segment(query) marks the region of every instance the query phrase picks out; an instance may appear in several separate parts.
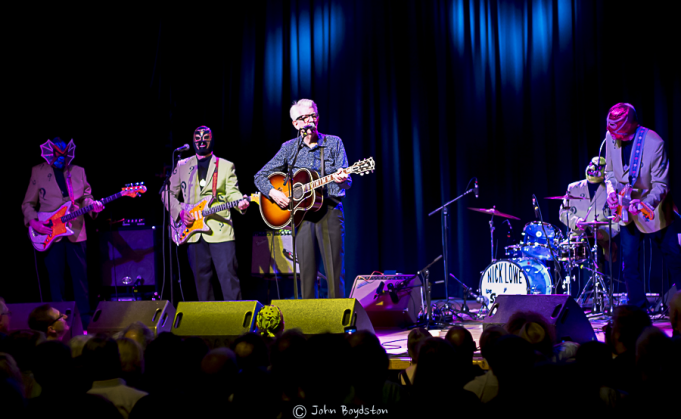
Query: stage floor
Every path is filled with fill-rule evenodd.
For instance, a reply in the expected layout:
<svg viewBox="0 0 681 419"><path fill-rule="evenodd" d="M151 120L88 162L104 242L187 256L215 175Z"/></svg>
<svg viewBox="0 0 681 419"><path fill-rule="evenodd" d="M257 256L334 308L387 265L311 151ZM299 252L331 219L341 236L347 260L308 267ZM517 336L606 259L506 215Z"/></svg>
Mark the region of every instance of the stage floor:
<svg viewBox="0 0 681 419"><path fill-rule="evenodd" d="M411 329L376 329L375 332L381 343L390 357L390 370L402 370L409 366L410 359L407 354L407 338ZM454 324L461 325L470 331L477 346L479 343L479 339L482 332L482 320L466 320L462 322L457 320ZM608 320L601 318L589 319L599 341L604 342L605 338L602 328L605 326ZM670 321L668 317L664 317L659 319L653 319L653 326L660 328L664 332L671 337L672 333L672 329ZM434 329L429 330L432 335L436 337L445 337L449 327ZM484 369L488 369L488 366L477 351L474 358L474 363L479 365ZM468 305L472 312L476 313L479 308L479 304L469 302ZM461 305L462 300L453 300L457 306ZM588 309L584 311L588 314Z"/></svg>

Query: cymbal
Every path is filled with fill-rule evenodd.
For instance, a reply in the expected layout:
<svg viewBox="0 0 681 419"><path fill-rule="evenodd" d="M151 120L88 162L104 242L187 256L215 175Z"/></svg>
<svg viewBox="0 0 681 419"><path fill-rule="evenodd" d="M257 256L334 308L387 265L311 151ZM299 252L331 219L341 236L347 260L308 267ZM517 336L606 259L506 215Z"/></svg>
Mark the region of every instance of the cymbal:
<svg viewBox="0 0 681 419"><path fill-rule="evenodd" d="M583 197L578 197L567 194L562 196L545 197L544 199L558 200L562 200L566 199L571 200L587 200L591 198Z"/></svg>
<svg viewBox="0 0 681 419"><path fill-rule="evenodd" d="M603 221L588 221L590 222L585 221L581 221L576 223L579 225L584 226L606 226L610 223L609 222Z"/></svg>
<svg viewBox="0 0 681 419"><path fill-rule="evenodd" d="M478 208L469 208L471 207L467 208L474 211L493 215L516 220L520 220L520 218L507 214L503 213L499 211L494 208L490 209Z"/></svg>

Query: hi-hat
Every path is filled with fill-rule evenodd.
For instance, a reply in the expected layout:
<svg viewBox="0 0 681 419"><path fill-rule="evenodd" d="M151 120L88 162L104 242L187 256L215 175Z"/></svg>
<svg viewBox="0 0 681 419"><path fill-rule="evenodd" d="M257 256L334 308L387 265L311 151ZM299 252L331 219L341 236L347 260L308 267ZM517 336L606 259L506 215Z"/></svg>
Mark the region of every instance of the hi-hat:
<svg viewBox="0 0 681 419"><path fill-rule="evenodd" d="M609 222L605 221L580 221L576 223L578 224L576 225L583 226L605 226L609 225Z"/></svg>
<svg viewBox="0 0 681 419"><path fill-rule="evenodd" d="M563 199L572 200L587 200L591 198L585 197L578 197L567 194L562 196L545 197L544 199L559 200L565 200Z"/></svg>
<svg viewBox="0 0 681 419"><path fill-rule="evenodd" d="M469 208L471 207L467 208L474 211L501 217L517 220L520 220L520 218L507 214L503 213L499 211L494 208L490 209L478 208Z"/></svg>

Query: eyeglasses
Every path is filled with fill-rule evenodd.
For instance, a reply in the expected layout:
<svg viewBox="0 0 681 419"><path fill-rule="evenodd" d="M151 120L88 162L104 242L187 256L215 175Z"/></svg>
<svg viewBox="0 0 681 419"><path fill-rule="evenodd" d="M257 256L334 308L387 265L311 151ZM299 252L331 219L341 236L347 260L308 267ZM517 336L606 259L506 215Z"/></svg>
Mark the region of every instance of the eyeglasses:
<svg viewBox="0 0 681 419"><path fill-rule="evenodd" d="M313 114L303 115L302 115L295 119L295 121L300 121L302 122L310 118L314 120L318 119L318 113L311 113Z"/></svg>
<svg viewBox="0 0 681 419"><path fill-rule="evenodd" d="M65 316L67 315L59 313L61 314L54 320L49 324L52 325L61 319L67 317Z"/></svg>
<svg viewBox="0 0 681 419"><path fill-rule="evenodd" d="M12 312L10 311L6 311L8 312L4 312L0 313L0 316L4 315L11 316L12 314Z"/></svg>

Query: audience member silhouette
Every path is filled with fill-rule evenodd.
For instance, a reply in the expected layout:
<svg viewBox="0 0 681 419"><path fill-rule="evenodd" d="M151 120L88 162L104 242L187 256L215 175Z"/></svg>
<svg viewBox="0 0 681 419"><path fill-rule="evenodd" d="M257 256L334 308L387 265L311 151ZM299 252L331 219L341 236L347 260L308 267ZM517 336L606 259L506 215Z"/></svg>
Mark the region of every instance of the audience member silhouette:
<svg viewBox="0 0 681 419"><path fill-rule="evenodd" d="M407 386L411 386L413 383L414 376L418 360L418 353L421 343L426 339L433 336L426 329L419 327L411 330L407 339L407 346L408 354L411 359L410 366L399 373L400 384Z"/></svg>

